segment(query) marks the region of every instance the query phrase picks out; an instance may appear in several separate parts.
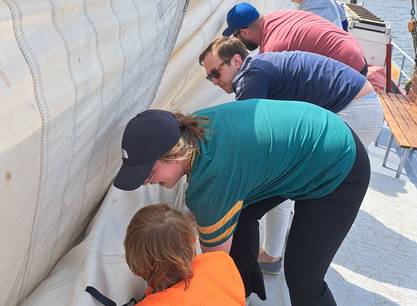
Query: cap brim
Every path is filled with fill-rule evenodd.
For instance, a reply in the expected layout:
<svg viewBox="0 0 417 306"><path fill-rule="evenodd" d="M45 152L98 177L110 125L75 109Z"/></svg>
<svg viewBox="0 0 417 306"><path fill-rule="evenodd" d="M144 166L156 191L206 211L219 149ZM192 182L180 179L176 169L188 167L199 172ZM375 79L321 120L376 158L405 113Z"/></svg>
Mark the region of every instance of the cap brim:
<svg viewBox="0 0 417 306"><path fill-rule="evenodd" d="M227 27L223 32L223 36L227 36L228 37L232 35L236 30L229 27Z"/></svg>
<svg viewBox="0 0 417 306"><path fill-rule="evenodd" d="M122 165L118 173L113 182L114 186L120 189L128 191L134 190L140 187L144 182L149 175L156 161L151 162L140 166L135 167L131 167L124 165Z"/></svg>

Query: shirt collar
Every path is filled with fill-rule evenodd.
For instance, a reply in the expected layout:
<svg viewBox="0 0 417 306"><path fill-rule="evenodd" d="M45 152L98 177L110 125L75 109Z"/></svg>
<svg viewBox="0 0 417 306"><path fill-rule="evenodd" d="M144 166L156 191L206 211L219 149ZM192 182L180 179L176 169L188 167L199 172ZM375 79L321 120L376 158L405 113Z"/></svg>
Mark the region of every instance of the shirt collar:
<svg viewBox="0 0 417 306"><path fill-rule="evenodd" d="M236 85L238 81L242 76L246 70L249 66L253 59L252 56L248 55L242 64L238 72L235 76L232 81L233 91L236 92Z"/></svg>

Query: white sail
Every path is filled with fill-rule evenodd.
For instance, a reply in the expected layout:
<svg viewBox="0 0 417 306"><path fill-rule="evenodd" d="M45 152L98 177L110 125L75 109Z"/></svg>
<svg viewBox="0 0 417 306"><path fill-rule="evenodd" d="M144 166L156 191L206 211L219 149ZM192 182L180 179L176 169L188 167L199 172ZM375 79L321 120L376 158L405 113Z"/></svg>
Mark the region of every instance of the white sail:
<svg viewBox="0 0 417 306"><path fill-rule="evenodd" d="M126 121L134 114L147 108L153 100L169 56L175 43L187 4L186 0L169 0L147 1L31 0L21 1L7 0L0 3L1 38L0 59L1 142L0 149L0 166L3 176L0 186L1 235L0 264L0 305L17 305L48 275L59 259L81 235L107 190L120 163L120 138Z"/></svg>
<svg viewBox="0 0 417 306"><path fill-rule="evenodd" d="M78 289L86 282L100 278L102 269L98 267L100 260L99 254L110 246L97 238L109 235L104 224L96 218L85 240L72 250L75 243L83 239L84 231L104 197L120 164L120 141L125 123L135 114L149 107L154 100L153 107L188 110L224 100L224 95L217 88L208 88L203 81L203 71L197 62L198 55L208 43L221 33L227 11L237 2L216 0L204 1L165 0L152 1L132 0L115 1L80 0L4 0L0 5L1 36L0 61L0 92L2 133L0 151L0 167L4 176L0 188L1 234L0 265L0 304L10 306L21 303L45 305L50 297L66 297L69 305L82 305L80 298L86 295ZM132 277L125 264L122 245L123 232L117 232L118 245L109 256L121 264L122 273L113 271L110 275L129 275L128 280ZM270 10L289 6L288 1L252 1L261 10ZM148 195L140 191L134 198L136 203L145 204ZM106 288L115 288L123 297L130 295L129 291L109 283ZM137 207L134 206L123 221L121 230ZM166 70L157 98L155 96L169 58L170 62ZM175 199L175 191L162 194L167 199ZM113 220L111 212L109 217L102 217L106 224ZM131 204L130 200L121 193L120 198ZM150 195L159 199L157 190ZM199 87L206 88L202 96ZM48 275L48 279L33 291ZM182 27L182 23L186 10L187 15ZM67 256L57 263L67 251ZM90 260L96 256L98 261Z"/></svg>

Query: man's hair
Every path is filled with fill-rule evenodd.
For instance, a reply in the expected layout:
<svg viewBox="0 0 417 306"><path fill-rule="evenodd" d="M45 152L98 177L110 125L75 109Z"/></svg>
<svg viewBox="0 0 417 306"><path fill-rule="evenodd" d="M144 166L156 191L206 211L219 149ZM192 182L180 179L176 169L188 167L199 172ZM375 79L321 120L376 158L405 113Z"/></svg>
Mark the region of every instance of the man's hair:
<svg viewBox="0 0 417 306"><path fill-rule="evenodd" d="M199 64L202 66L207 55L212 52L219 57L222 61L226 61L231 59L235 54L239 54L243 60L249 55L248 51L240 40L234 37L223 37L215 39L200 55L199 58Z"/></svg>
<svg viewBox="0 0 417 306"><path fill-rule="evenodd" d="M188 287L190 278L192 277L192 264L195 254L195 235L191 225L185 216L178 211L165 204L157 204L141 208L134 216L131 220L128 226L124 243L127 263L132 272L146 280L150 288L155 292L165 290L181 280L185 282L186 289Z"/></svg>

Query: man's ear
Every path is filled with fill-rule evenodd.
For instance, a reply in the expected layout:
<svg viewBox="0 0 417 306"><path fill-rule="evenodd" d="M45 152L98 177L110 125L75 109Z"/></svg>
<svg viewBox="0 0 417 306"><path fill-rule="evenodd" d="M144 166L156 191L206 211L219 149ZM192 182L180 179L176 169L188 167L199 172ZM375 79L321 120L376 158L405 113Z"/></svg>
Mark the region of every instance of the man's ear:
<svg viewBox="0 0 417 306"><path fill-rule="evenodd" d="M240 69L241 65L242 65L243 61L242 57L238 54L234 54L232 58L231 59L231 63L235 68Z"/></svg>
<svg viewBox="0 0 417 306"><path fill-rule="evenodd" d="M240 29L239 35L243 38L243 39L248 40L248 37L250 33L250 29L248 28L244 28Z"/></svg>

